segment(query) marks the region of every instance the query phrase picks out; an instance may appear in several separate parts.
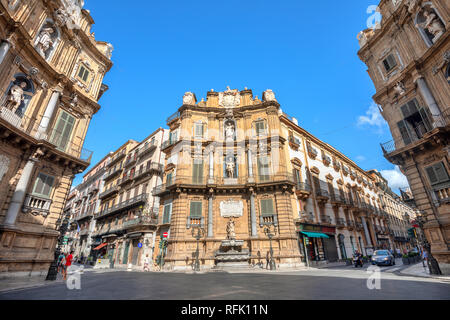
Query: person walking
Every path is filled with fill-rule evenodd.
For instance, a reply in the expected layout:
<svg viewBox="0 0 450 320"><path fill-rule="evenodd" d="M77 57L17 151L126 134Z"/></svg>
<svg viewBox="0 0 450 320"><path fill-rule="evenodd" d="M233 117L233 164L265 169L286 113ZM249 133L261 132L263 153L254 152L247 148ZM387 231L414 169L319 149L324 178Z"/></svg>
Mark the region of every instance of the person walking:
<svg viewBox="0 0 450 320"><path fill-rule="evenodd" d="M150 271L149 265L150 263L150 259L148 255L148 253L144 259L144 266L143 270L148 272L149 271Z"/></svg>
<svg viewBox="0 0 450 320"><path fill-rule="evenodd" d="M67 276L68 269L72 264L73 259L73 255L74 251L71 251L69 255L66 256L65 261L65 265L64 280L66 280Z"/></svg>
<svg viewBox="0 0 450 320"><path fill-rule="evenodd" d="M59 273L61 272L62 274L63 268L63 260L65 260L65 255L62 251L58 257L57 262L57 272ZM65 264L65 261L64 262Z"/></svg>

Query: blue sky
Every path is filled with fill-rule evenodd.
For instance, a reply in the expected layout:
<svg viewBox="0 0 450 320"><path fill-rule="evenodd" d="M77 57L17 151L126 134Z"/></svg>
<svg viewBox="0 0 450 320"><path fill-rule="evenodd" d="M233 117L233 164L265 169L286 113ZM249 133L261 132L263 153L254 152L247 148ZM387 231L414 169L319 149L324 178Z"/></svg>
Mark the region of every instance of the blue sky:
<svg viewBox="0 0 450 320"><path fill-rule="evenodd" d="M326 1L273 0L221 1L151 1L87 0L85 5L96 22L93 28L97 40L111 42L115 47L112 58L114 65L103 81L111 87L100 100L101 109L92 120L84 147L94 152L92 164L96 163L107 153L116 149L129 139L142 140L159 127L166 127L166 119L180 106L184 92L193 91L199 101L211 89L222 92L228 86L242 90L248 86L260 98L263 91L270 88L274 91L283 111L297 118L301 126L348 156L364 169L394 170L394 166L384 159L379 144L392 139L388 128L374 106L371 98L375 90L364 65L356 55L359 47L356 35L365 28L370 15L366 12L369 5L377 4L378 0ZM395 171L386 171L393 183L398 181ZM79 184L83 175L78 175L73 184ZM366 121L357 121L362 116L367 116Z"/></svg>

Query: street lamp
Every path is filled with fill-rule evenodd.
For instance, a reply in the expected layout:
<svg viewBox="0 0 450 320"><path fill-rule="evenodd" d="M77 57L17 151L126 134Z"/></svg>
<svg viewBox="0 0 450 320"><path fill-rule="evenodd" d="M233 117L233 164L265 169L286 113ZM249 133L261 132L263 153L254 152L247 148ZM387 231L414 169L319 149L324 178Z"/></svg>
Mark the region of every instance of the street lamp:
<svg viewBox="0 0 450 320"><path fill-rule="evenodd" d="M205 233L205 231L202 227L198 226L193 226L192 231L192 235L197 241L197 246L195 256L194 268L193 268L196 272L200 271L199 251L199 240L204 237Z"/></svg>
<svg viewBox="0 0 450 320"><path fill-rule="evenodd" d="M421 237L421 240L423 249L427 252L428 256L427 262L428 264L430 274L432 274L441 275L442 273L440 269L439 265L436 259L432 256L431 251L431 247L429 243L426 238L427 237ZM416 222L422 230L423 232L424 228L423 227L427 220L427 217L425 212L421 211L417 216L416 218Z"/></svg>
<svg viewBox="0 0 450 320"><path fill-rule="evenodd" d="M69 226L69 218L68 220L69 215L67 213L64 217L59 229L60 234L58 238L58 241L56 249L55 248L54 259L49 268L49 270L46 279L47 280L53 281L57 279L58 270L57 261L58 263L58 258L61 252L61 247L63 243L65 234ZM58 218L57 225L62 221L60 221Z"/></svg>
<svg viewBox="0 0 450 320"><path fill-rule="evenodd" d="M274 259L273 260L273 255L272 238L276 235L277 229L277 225L275 224L266 224L268 225L264 225L264 233L269 239L270 244L269 259L269 264L270 270L274 270L276 269L276 265ZM272 228L273 230L273 231L271 230Z"/></svg>

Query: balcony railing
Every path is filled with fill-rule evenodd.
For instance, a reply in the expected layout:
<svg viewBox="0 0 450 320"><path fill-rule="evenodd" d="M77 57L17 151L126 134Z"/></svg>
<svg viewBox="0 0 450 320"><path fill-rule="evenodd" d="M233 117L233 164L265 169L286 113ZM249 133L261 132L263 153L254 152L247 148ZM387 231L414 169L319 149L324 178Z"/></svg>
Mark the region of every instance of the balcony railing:
<svg viewBox="0 0 450 320"><path fill-rule="evenodd" d="M107 180L113 177L118 173L122 171L122 167L117 167L119 168L116 168L107 172L106 174L105 172L104 180Z"/></svg>
<svg viewBox="0 0 450 320"><path fill-rule="evenodd" d="M55 149L60 151L70 156L85 162L90 162L92 155L92 151L82 148L82 143L78 144L68 139L60 132L54 129L50 129L43 127L34 119L28 117L17 112L13 112L5 107L1 107L0 115L0 119L4 120L17 129L34 139L46 141L55 146Z"/></svg>
<svg viewBox="0 0 450 320"><path fill-rule="evenodd" d="M308 183L302 182L297 182L296 187L297 190L300 191L307 192L311 192L311 187Z"/></svg>
<svg viewBox="0 0 450 320"><path fill-rule="evenodd" d="M161 149L163 150L173 145L179 141L179 139L175 140L167 140L162 143Z"/></svg>
<svg viewBox="0 0 450 320"><path fill-rule="evenodd" d="M310 213L304 212L299 212L299 219L298 217L299 222L306 223L304 222L310 223L314 223L314 215Z"/></svg>
<svg viewBox="0 0 450 320"><path fill-rule="evenodd" d="M169 123L179 118L180 117L180 113L178 111L176 112L170 116L168 117L166 122Z"/></svg>
<svg viewBox="0 0 450 320"><path fill-rule="evenodd" d="M142 194L133 198L122 202L109 208L105 209L94 217L97 219L107 216L111 214L120 212L126 210L144 203L148 200L146 194Z"/></svg>
<svg viewBox="0 0 450 320"><path fill-rule="evenodd" d="M53 200L37 196L31 194L27 194L23 205L23 211L26 212L30 212L33 214L40 214L44 216L46 216L49 214L50 208L52 201Z"/></svg>
<svg viewBox="0 0 450 320"><path fill-rule="evenodd" d="M158 219L154 218L153 218L150 216L140 216L140 217L126 221L123 223L122 228L125 229L126 229L138 226L148 226L152 225L156 226L158 223Z"/></svg>
<svg viewBox="0 0 450 320"><path fill-rule="evenodd" d="M364 228L363 224L359 222L357 222L356 224L355 222L356 229L359 231L363 230Z"/></svg>
<svg viewBox="0 0 450 320"><path fill-rule="evenodd" d="M320 218L322 223L329 224L331 224L332 223L331 218L331 217L326 215L322 215Z"/></svg>
<svg viewBox="0 0 450 320"><path fill-rule="evenodd" d="M164 166L161 164L154 162L150 163L150 164L135 172L134 179L136 179L152 171L159 173L162 173L164 169Z"/></svg>
<svg viewBox="0 0 450 320"><path fill-rule="evenodd" d="M111 166L116 163L116 162L124 157L125 157L126 153L126 149L124 149L121 151L112 158L109 161L107 165L110 166Z"/></svg>
<svg viewBox="0 0 450 320"><path fill-rule="evenodd" d="M189 216L187 217L187 221L186 228L188 229L192 227L197 226L204 227L204 218L203 216L197 217L199 216Z"/></svg>
<svg viewBox="0 0 450 320"><path fill-rule="evenodd" d="M176 185L183 185L190 186L205 187L214 184L218 186L241 186L257 184L258 185L285 183L295 184L294 179L292 174L284 173L279 173L281 174L267 175L262 176L256 175L252 177L245 176L233 178L215 177L203 177L195 178L191 176L182 176L178 175L172 178L170 182L159 185L153 189L153 196L158 195L169 190L172 187Z"/></svg>
<svg viewBox="0 0 450 320"><path fill-rule="evenodd" d="M151 141L145 144L144 147L139 150L138 157L142 157L146 154L153 150L157 147L157 143L155 139L153 142Z"/></svg>
<svg viewBox="0 0 450 320"><path fill-rule="evenodd" d="M336 221L336 226L340 228L342 228L346 226L346 223L345 219L339 218Z"/></svg>
<svg viewBox="0 0 450 320"><path fill-rule="evenodd" d="M326 198L328 199L330 196L329 197L329 192L327 190L321 189L317 189L315 193L317 197Z"/></svg>
<svg viewBox="0 0 450 320"><path fill-rule="evenodd" d="M431 116L433 122L431 130L427 129L423 122L418 122L415 126L411 126L407 134L409 139L405 141L403 138L391 140L391 141L381 144L381 147L385 155L393 152L404 147L420 140L427 132L431 131L436 128L440 127L444 127L450 124L450 108L447 108L443 114Z"/></svg>
<svg viewBox="0 0 450 320"><path fill-rule="evenodd" d="M119 188L119 186L117 185L112 187L107 190L106 190L99 194L99 198L102 199L103 199L117 192L118 192Z"/></svg>

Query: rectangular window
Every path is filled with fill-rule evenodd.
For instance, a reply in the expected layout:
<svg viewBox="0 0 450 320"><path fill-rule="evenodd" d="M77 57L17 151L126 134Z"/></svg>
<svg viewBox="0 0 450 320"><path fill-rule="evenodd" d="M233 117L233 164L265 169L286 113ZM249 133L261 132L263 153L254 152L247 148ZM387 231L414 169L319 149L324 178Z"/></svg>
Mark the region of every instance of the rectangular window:
<svg viewBox="0 0 450 320"><path fill-rule="evenodd" d="M263 181L268 181L270 180L270 176L269 159L267 156L261 156L263 157L258 157L258 172L260 181L265 182Z"/></svg>
<svg viewBox="0 0 450 320"><path fill-rule="evenodd" d="M202 214L202 202L198 201L191 201L190 206L190 217L193 218L201 218Z"/></svg>
<svg viewBox="0 0 450 320"><path fill-rule="evenodd" d="M193 183L196 184L202 184L203 182L203 160L201 159L194 159L193 164Z"/></svg>
<svg viewBox="0 0 450 320"><path fill-rule="evenodd" d="M165 224L170 223L172 210L172 203L171 203L164 205L163 222L161 223Z"/></svg>
<svg viewBox="0 0 450 320"><path fill-rule="evenodd" d="M300 171L298 169L294 169L293 171L294 179L297 184L301 182L301 180Z"/></svg>
<svg viewBox="0 0 450 320"><path fill-rule="evenodd" d="M261 215L264 216L271 216L275 214L274 209L273 200L271 199L263 199L260 201L261 209Z"/></svg>
<svg viewBox="0 0 450 320"><path fill-rule="evenodd" d="M390 54L384 61L383 59L383 64L387 72L391 71L397 64L397 63L393 55L394 54Z"/></svg>
<svg viewBox="0 0 450 320"><path fill-rule="evenodd" d="M33 191L33 194L41 196L48 197L50 196L51 192L55 179L54 177L47 175L43 173L39 173L39 174L36 180Z"/></svg>
<svg viewBox="0 0 450 320"><path fill-rule="evenodd" d="M201 123L195 123L194 128L194 136L197 138L202 138L204 137L205 129L205 124Z"/></svg>
<svg viewBox="0 0 450 320"><path fill-rule="evenodd" d="M166 180L166 185L168 186L172 185L173 172L172 174L172 172L168 174L167 173Z"/></svg>
<svg viewBox="0 0 450 320"><path fill-rule="evenodd" d="M260 120L262 121L256 121L255 124L255 128L256 136L262 136L267 135L266 126L266 124L264 120Z"/></svg>
<svg viewBox="0 0 450 320"><path fill-rule="evenodd" d="M434 185L449 181L449 177L443 162L439 162L439 163L433 165L425 169L429 179L431 185Z"/></svg>
<svg viewBox="0 0 450 320"><path fill-rule="evenodd" d="M62 110L56 123L56 126L52 133L51 143L55 145L59 150L65 151L67 147L75 122L75 118L68 113Z"/></svg>
<svg viewBox="0 0 450 320"><path fill-rule="evenodd" d="M83 65L81 65L79 69L78 76L79 79L82 80L86 84L89 78L90 73L88 69Z"/></svg>

